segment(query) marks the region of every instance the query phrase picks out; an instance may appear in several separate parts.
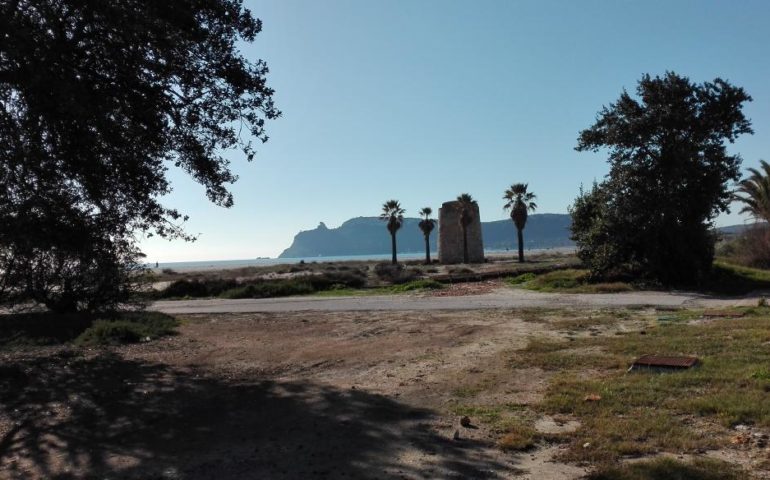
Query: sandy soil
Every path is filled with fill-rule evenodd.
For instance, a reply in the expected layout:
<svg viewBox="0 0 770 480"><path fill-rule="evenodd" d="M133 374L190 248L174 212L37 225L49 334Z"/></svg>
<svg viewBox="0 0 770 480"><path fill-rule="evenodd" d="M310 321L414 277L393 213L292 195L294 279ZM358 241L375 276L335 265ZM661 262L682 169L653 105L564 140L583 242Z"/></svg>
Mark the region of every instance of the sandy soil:
<svg viewBox="0 0 770 480"><path fill-rule="evenodd" d="M495 445L502 433L472 416L470 427L462 427L453 409L458 405L531 404L540 400L549 377L547 372L511 363L511 352L524 346L531 336L562 336L546 322L527 321L532 311L499 309L483 311L323 312L203 314L185 316L179 335L155 342L111 349L83 351L47 348L0 352L0 469L0 478L260 479L577 479L586 472L584 467L555 462L561 446L547 443L529 452L504 452ZM580 425L569 419L540 418L535 425L545 433L575 430ZM620 325L592 327L591 334L613 334L615 329L640 328L633 317Z"/></svg>

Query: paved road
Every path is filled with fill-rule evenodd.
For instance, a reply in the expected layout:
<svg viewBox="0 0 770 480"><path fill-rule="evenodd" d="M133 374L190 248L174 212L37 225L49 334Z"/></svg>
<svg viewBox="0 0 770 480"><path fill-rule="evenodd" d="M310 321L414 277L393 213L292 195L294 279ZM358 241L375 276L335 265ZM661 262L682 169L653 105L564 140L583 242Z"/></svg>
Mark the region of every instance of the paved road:
<svg viewBox="0 0 770 480"><path fill-rule="evenodd" d="M218 299L163 301L153 303L152 309L172 314L193 313L285 312L300 311L399 311L422 310L461 310L545 307L574 308L621 307L645 305L674 307L717 308L733 305L757 305L758 295L724 298L685 292L637 292L610 294L561 294L536 292L520 289L500 289L488 294L451 297L437 297L414 295L361 296L357 297L294 297L267 299L244 299L234 300Z"/></svg>

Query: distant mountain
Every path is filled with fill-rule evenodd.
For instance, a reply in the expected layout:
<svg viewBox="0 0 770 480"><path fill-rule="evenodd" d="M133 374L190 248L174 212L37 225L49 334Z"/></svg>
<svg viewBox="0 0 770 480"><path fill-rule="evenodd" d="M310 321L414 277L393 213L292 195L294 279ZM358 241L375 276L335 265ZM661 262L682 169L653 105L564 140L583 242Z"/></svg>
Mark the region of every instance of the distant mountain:
<svg viewBox="0 0 770 480"><path fill-rule="evenodd" d="M344 222L339 228L329 229L322 221L314 230L302 231L296 235L291 246L282 252L279 258L297 258L323 256L367 255L390 254L390 238L384 222L377 217L358 217ZM569 230L571 219L568 214L534 214L529 217L524 233L525 249L536 249L573 246ZM482 222L482 233L485 250L513 250L517 249L515 228L511 220L499 220L490 222ZM418 228L419 218L406 218L402 227L397 234L398 253L417 253L424 252L424 241L422 233ZM746 229L747 225L733 225L716 229L725 236L735 235ZM432 251L436 251L437 229L431 234L430 243Z"/></svg>
<svg viewBox="0 0 770 480"><path fill-rule="evenodd" d="M322 256L361 255L388 254L391 248L390 239L385 223L376 217L358 217L344 222L339 228L329 229L322 221L315 230L302 231L296 235L291 246L282 252L279 258L296 258ZM526 249L562 247L575 245L569 238L570 215L566 214L534 214L529 216L524 235ZM510 219L490 222L482 222L482 233L485 249L500 250L517 248L515 227ZM405 218L404 223L397 235L397 247L399 253L418 253L424 251L424 238L418 226L419 218ZM431 235L430 241L432 251L436 250L437 228Z"/></svg>

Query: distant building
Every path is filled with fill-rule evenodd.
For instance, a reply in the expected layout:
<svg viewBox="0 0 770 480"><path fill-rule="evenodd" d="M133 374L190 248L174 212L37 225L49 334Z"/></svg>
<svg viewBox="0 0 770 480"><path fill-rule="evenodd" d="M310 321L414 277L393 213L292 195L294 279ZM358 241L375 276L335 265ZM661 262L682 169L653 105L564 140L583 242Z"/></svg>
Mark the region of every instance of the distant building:
<svg viewBox="0 0 770 480"><path fill-rule="evenodd" d="M439 210L438 233L438 254L440 263L451 264L463 263L463 232L460 223L460 203L456 201L444 202ZM484 257L481 224L478 206L476 204L473 214L473 220L467 228L468 259L470 263L484 263Z"/></svg>

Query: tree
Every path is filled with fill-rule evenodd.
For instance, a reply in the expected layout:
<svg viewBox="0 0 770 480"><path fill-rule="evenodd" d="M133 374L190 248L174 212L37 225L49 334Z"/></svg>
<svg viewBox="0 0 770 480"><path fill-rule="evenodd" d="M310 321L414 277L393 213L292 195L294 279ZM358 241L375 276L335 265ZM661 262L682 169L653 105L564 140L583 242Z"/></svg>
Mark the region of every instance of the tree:
<svg viewBox="0 0 770 480"><path fill-rule="evenodd" d="M464 263L469 263L469 259L467 239L467 228L474 220L474 215L477 203L470 194L464 193L457 197L457 201L459 202L460 210L459 222L463 235L463 259Z"/></svg>
<svg viewBox="0 0 770 480"><path fill-rule="evenodd" d="M524 262L523 245L523 231L526 225L528 214L531 210L533 213L537 206L534 202L535 194L527 191L529 184L516 183L518 184L512 184L510 188L506 190L503 200L508 200L504 206L504 210L511 210L510 216L517 230L518 250L518 256L519 262Z"/></svg>
<svg viewBox="0 0 770 480"><path fill-rule="evenodd" d="M380 219L387 222L387 228L391 236L392 246L392 264L396 266L397 260L396 234L403 224L403 215L405 211L397 200L389 200L383 204Z"/></svg>
<svg viewBox="0 0 770 480"><path fill-rule="evenodd" d="M420 229L423 233L425 239L426 259L426 264L431 264L430 251L430 245L429 238L431 233L435 227L436 222L435 219L431 219L430 216L432 213L432 209L429 207L424 207L419 213L423 218L418 224Z"/></svg>
<svg viewBox="0 0 770 480"><path fill-rule="evenodd" d="M742 90L721 79L694 85L688 78L669 72L662 77L645 76L638 82L636 99L624 91L618 101L601 110L594 125L580 133L576 150L596 152L604 148L609 150L610 171L605 180L579 196L571 209L573 238L578 246L578 254L589 267L594 277L630 274L669 284L694 283L704 278L710 270L714 251L713 220L716 215L727 210L732 197L727 185L739 179L740 156L727 154L725 142L733 142L741 134L752 133L750 121L743 115L742 106L752 98Z"/></svg>
<svg viewBox="0 0 770 480"><path fill-rule="evenodd" d="M0 3L0 175L0 232L0 272L7 273L34 260L18 256L50 245L70 259L98 252L74 252L69 246L56 244L62 236L51 236L50 224L88 225L84 231L96 236L83 244L97 249L131 243L137 233L191 240L182 227L185 215L162 204L160 199L172 190L167 174L170 169L180 169L204 186L208 199L227 208L234 203L227 186L236 179L223 152L238 150L250 161L256 153L251 140L266 141L265 121L279 116L266 81L267 67L262 60L246 60L235 47L239 41L252 42L262 26L242 4L241 0L174 0L166 2L147 0L86 1L23 0ZM57 282L41 279L44 291ZM114 252L113 259L126 258ZM30 251L29 243L40 245Z"/></svg>
<svg viewBox="0 0 770 480"><path fill-rule="evenodd" d="M748 169L750 176L739 183L736 193L735 199L745 204L740 213L747 213L756 219L764 220L766 222L770 222L770 164L760 159L761 172L753 168Z"/></svg>

